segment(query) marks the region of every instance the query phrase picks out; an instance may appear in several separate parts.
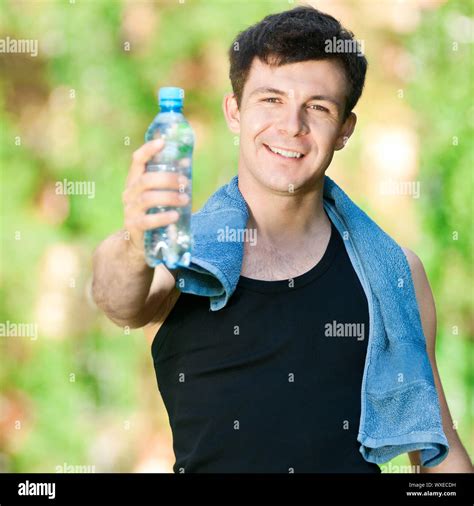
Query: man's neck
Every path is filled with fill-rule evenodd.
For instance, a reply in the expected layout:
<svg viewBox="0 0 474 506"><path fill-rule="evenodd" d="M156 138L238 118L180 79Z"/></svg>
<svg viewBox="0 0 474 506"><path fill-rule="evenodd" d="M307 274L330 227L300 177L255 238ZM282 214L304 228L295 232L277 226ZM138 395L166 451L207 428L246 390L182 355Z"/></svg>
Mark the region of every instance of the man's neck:
<svg viewBox="0 0 474 506"><path fill-rule="evenodd" d="M264 187L247 175L242 178L239 173L239 189L248 205L249 211L249 217L246 228L257 230L257 242L262 246L269 246L277 248L283 251L301 247L311 247L317 242L325 240L330 233L331 224L323 208L323 179L310 189L293 193L279 193Z"/></svg>

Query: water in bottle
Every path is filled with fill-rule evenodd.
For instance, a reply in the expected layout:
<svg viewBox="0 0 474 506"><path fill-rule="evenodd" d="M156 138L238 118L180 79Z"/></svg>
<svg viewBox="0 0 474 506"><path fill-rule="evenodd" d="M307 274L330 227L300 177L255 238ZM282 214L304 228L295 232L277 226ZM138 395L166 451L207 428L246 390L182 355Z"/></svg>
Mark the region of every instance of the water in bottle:
<svg viewBox="0 0 474 506"><path fill-rule="evenodd" d="M166 226L145 231L144 235L146 260L149 266L154 267L162 263L171 269L189 265L191 256L192 240L190 223L191 219L192 173L192 157L194 142L194 133L182 112L184 96L184 90L176 87L161 87L158 95L160 111L148 128L145 137L146 141L163 138L165 143L163 149L147 162L146 171L174 172L185 175L189 181L186 187L181 186L179 191L187 193L190 199L186 206L161 206L149 209L146 214L152 214L176 209L180 215L178 221Z"/></svg>

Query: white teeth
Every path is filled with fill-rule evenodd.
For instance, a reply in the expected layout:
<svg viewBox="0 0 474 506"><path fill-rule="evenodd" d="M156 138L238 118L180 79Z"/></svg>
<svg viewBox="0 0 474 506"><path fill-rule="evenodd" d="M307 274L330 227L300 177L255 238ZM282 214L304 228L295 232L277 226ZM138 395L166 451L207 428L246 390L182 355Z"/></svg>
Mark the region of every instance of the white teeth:
<svg viewBox="0 0 474 506"><path fill-rule="evenodd" d="M292 158L299 158L303 155L301 153L290 151L282 150L278 148L273 148L275 147L268 146L271 151L277 154L279 154L285 157Z"/></svg>

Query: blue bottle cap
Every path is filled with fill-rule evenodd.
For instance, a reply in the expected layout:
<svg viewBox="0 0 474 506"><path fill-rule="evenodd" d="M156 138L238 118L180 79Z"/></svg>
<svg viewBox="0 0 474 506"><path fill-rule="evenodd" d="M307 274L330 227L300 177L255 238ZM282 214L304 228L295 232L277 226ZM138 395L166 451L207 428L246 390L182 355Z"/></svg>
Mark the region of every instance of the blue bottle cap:
<svg viewBox="0 0 474 506"><path fill-rule="evenodd" d="M163 87L159 89L158 99L160 104L170 101L174 103L182 103L184 98L184 91L182 88L174 87Z"/></svg>

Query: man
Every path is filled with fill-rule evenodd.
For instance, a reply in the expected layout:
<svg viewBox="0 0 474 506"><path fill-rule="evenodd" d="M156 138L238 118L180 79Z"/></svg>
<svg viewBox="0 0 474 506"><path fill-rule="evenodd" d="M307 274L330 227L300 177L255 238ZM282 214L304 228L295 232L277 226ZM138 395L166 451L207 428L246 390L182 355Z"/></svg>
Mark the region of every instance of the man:
<svg viewBox="0 0 474 506"><path fill-rule="evenodd" d="M367 301L341 237L323 208L323 182L335 150L342 149L354 131L357 116L352 112L363 90L367 63L360 52L328 53L327 40L354 41L351 34L330 16L310 7L301 7L268 17L239 35L229 51L233 92L224 97L223 108L229 129L240 136L238 187L249 208L248 229L257 230L257 243L245 243L240 280L226 308L210 313L207 298L181 292L176 286L176 273L161 265L153 270L144 263L143 231L175 221L171 212L146 216L148 207L186 205L179 197L183 182L171 174L145 173L145 162L163 146L158 140L146 144L135 152L124 194L125 229L107 238L95 252L93 289L96 302L114 323L143 329L151 344L158 382L170 418L176 458L174 472L380 472L378 466L363 459L356 441L360 407L360 390L366 352L369 318ZM432 294L421 261L412 251L404 249L411 271L442 413L443 427L450 446L449 456L436 467L421 469L426 472L471 471L471 463L455 431L438 374L435 359L436 316ZM358 331L342 338L331 332L330 322L343 322ZM410 453L412 464L418 464L418 451Z"/></svg>

